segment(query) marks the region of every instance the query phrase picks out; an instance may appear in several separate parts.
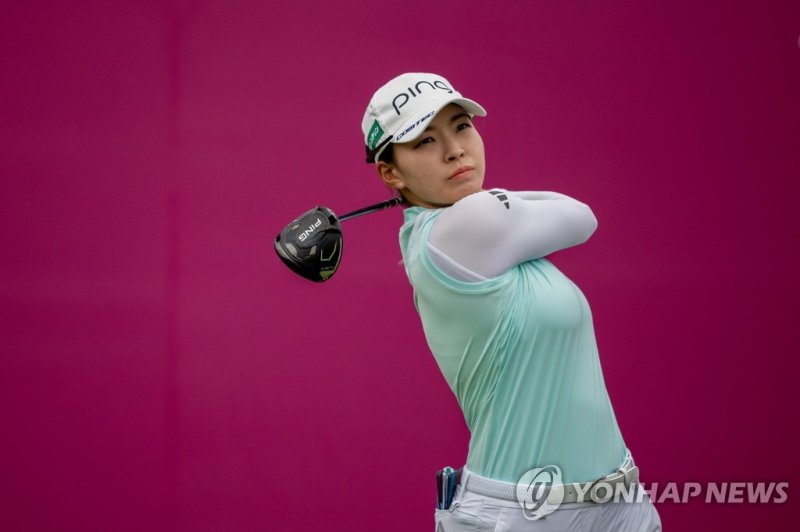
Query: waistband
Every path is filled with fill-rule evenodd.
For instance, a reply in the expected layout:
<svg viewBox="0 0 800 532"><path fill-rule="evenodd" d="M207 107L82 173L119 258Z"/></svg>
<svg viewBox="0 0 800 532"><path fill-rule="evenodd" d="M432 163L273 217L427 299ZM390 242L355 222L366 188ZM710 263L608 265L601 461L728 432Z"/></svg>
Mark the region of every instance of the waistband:
<svg viewBox="0 0 800 532"><path fill-rule="evenodd" d="M622 482L628 489L638 483L639 477L639 471L632 458L630 451L626 449L626 457L621 466L608 475L585 483L579 483L551 485L547 498L552 503L599 502L606 498L607 493L604 491ZM464 491L507 501L518 502L517 484L500 481L477 475L464 466L460 484Z"/></svg>

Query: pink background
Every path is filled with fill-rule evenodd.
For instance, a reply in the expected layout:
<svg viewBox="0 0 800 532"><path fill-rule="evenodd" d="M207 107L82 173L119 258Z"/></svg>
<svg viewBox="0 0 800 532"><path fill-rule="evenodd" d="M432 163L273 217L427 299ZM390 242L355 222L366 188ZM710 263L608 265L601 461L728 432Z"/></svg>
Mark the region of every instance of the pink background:
<svg viewBox="0 0 800 532"><path fill-rule="evenodd" d="M376 87L403 71L438 71L490 111L478 124L487 144L487 186L560 191L590 204L600 223L590 242L551 257L583 290L591 303L606 380L623 434L647 482L789 481L792 485L786 504L658 504L667 531L787 529L798 513L796 486L800 478L797 429L798 178L800 174L800 5L795 2L581 2L335 3L231 1L26 1L5 5L0 20L0 293L2 368L0 372L0 529L18 531L433 530L434 470L464 464L469 436L459 410L426 347L396 246L400 209L348 222L342 268L328 284L314 285L289 273L273 254L272 238L291 218L319 203L341 213L388 197L372 168L364 164L360 119Z"/></svg>

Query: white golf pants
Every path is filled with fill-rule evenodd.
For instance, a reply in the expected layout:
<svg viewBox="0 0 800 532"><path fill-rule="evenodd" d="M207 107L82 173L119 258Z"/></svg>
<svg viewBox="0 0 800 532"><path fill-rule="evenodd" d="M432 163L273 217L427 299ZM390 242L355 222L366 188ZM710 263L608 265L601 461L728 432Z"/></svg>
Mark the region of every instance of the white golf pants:
<svg viewBox="0 0 800 532"><path fill-rule="evenodd" d="M659 514L645 492L640 498L638 491L644 489L637 484L637 494L628 502L621 500L602 503L585 502L563 503L555 511L537 520L530 520L526 518L519 503L486 496L463 490L463 477L462 482L457 486L451 509L435 511L435 532L509 532L513 531L570 532L608 531L621 532L661 532L662 528Z"/></svg>

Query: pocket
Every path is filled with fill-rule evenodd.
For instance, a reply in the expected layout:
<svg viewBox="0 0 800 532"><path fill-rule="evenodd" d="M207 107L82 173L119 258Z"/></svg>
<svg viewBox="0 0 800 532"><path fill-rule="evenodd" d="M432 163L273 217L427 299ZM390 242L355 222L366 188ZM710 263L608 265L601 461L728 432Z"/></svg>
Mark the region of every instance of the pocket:
<svg viewBox="0 0 800 532"><path fill-rule="evenodd" d="M494 530L494 524L488 523L484 520L476 513L479 508L464 508L456 502L450 509L435 511L436 532L486 532Z"/></svg>
<svg viewBox="0 0 800 532"><path fill-rule="evenodd" d="M448 528L445 528L446 519L449 513L449 510L443 509L435 509L435 532L446 532Z"/></svg>

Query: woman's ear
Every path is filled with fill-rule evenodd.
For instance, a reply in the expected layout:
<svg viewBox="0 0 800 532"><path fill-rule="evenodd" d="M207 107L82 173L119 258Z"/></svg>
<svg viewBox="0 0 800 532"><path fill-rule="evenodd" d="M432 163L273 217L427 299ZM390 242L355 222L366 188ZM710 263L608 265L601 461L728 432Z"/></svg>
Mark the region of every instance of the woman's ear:
<svg viewBox="0 0 800 532"><path fill-rule="evenodd" d="M384 161L378 161L377 166L377 172L385 184L391 188L399 190L403 189L405 185L401 177L399 176L395 166L387 163Z"/></svg>

